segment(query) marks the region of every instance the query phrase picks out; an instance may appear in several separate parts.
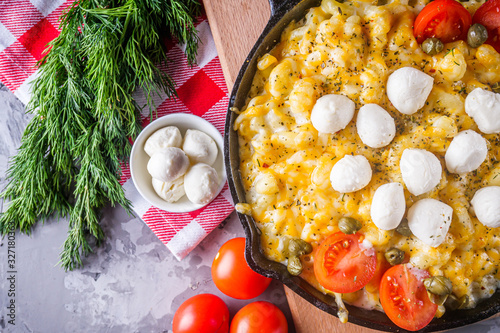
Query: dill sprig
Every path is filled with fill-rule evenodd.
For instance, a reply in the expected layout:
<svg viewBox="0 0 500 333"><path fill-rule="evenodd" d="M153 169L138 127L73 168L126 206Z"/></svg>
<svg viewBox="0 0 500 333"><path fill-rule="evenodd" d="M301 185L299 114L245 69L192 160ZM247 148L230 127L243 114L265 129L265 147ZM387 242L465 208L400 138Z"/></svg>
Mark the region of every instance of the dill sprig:
<svg viewBox="0 0 500 333"><path fill-rule="evenodd" d="M13 225L22 232L29 234L38 221L43 221L52 215L69 217L69 232L62 251L60 264L66 271L82 266L82 257L92 251L91 237L98 243L105 238L99 223L101 210L106 204L121 205L131 214L131 203L125 196L119 181L121 173L121 162L127 159L131 150L130 138L134 139L140 131L140 109L132 95L136 89L142 89L150 110L154 110L153 95L163 92L169 97L175 96L175 82L156 66L163 62L169 63L162 43L164 36L171 35L186 45L186 55L190 64L195 62L198 40L193 18L198 14L199 2L191 0L80 0L74 2L60 18L61 34L49 44L47 53L39 63L39 75L32 85L33 94L26 111L35 114L24 132L18 154L12 158L7 174L8 184L0 196L8 201L7 209L0 216L0 234L8 233Z"/></svg>

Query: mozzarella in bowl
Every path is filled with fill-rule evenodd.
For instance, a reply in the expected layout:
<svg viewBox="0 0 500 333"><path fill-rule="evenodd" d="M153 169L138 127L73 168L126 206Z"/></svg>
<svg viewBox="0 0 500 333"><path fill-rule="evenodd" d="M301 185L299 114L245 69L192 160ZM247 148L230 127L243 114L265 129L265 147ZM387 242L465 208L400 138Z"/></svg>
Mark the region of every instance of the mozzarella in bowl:
<svg viewBox="0 0 500 333"><path fill-rule="evenodd" d="M223 139L218 129L209 122L202 118L191 114L183 113L172 113L154 120L144 128L134 142L130 157L130 163L131 177L138 192L145 200L154 206L169 212L178 213L190 212L201 208L205 205L191 202L184 193L184 175L194 163L188 159L188 169L177 168L178 173L174 171L179 165L166 161L150 166L156 177L164 178L164 180L155 179L148 170L148 165L151 159L146 150L151 151L145 147L153 148L153 155L167 149L172 149L172 143L179 147L175 148L182 151L182 142L186 132L191 129L205 132L215 141L218 151L215 162L211 165L217 172L219 181L217 193L221 192L226 180L223 157ZM172 168L168 167L169 162Z"/></svg>

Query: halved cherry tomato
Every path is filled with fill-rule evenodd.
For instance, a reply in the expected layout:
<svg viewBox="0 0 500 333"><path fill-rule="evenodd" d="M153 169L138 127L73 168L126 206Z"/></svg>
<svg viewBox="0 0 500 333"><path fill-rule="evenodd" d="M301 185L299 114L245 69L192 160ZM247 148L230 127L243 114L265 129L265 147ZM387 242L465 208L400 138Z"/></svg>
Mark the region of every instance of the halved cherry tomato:
<svg viewBox="0 0 500 333"><path fill-rule="evenodd" d="M395 265L387 271L382 278L380 285L380 301L383 308L388 317L398 326L409 331L414 331L424 328L434 318L438 306L430 301L423 283L423 279L431 276L427 271L416 268L408 264Z"/></svg>
<svg viewBox="0 0 500 333"><path fill-rule="evenodd" d="M376 267L374 275L367 285L365 286L367 291L373 293L379 290L380 282L382 278L382 277L387 270L392 267L391 265L386 259L383 252L377 252L377 260Z"/></svg>
<svg viewBox="0 0 500 333"><path fill-rule="evenodd" d="M416 18L414 24L414 34L418 43L422 43L425 39L434 37L439 39L444 43L451 42L457 40L465 40L467 37L467 33L472 21L470 13L458 2L454 0L436 0L426 5Z"/></svg>
<svg viewBox="0 0 500 333"><path fill-rule="evenodd" d="M339 293L350 293L358 290L362 288L371 280L374 275L376 267L376 254L374 248L365 248L361 243L361 236L357 234L346 235L340 231L326 238L319 246L314 256L314 273L319 283L325 288L331 291Z"/></svg>
<svg viewBox="0 0 500 333"><path fill-rule="evenodd" d="M229 330L229 312L228 308L222 299L212 294L199 294L188 299L179 307L174 315L172 328L174 333L227 333Z"/></svg>
<svg viewBox="0 0 500 333"><path fill-rule="evenodd" d="M230 333L288 333L288 325L285 317L282 311L272 303L264 301L258 301L249 304L239 310L232 320L230 328Z"/></svg>
<svg viewBox="0 0 500 333"><path fill-rule="evenodd" d="M217 288L225 294L236 299L250 299L258 296L266 290L272 280L255 272L250 268L245 259L245 238L240 237L231 239L222 245L215 257L213 261L211 270L212 278Z"/></svg>
<svg viewBox="0 0 500 333"><path fill-rule="evenodd" d="M472 18L472 23L479 23L483 25L487 29L488 33L488 38L485 43L490 45L494 47L496 51L500 53L500 0L489 0L479 7Z"/></svg>

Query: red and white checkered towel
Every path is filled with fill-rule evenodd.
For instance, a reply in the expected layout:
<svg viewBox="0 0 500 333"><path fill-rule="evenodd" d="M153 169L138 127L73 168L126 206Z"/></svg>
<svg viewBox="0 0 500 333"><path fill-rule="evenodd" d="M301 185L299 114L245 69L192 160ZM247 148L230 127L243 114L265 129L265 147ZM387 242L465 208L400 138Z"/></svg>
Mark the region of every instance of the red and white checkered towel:
<svg viewBox="0 0 500 333"><path fill-rule="evenodd" d="M74 0L0 0L0 81L6 86L25 104L30 100L29 84L37 75L35 64L40 58L47 43L59 34L58 18L62 12ZM201 39L196 66L192 67L188 65L181 45L173 43L167 46L169 58L174 61L168 64L168 72L177 84L178 99L156 101L158 118L171 113L183 112L197 115L209 121L223 134L225 118L229 97L213 39L206 18L196 25ZM124 165L121 183L125 189L126 195L132 202L135 211L178 259L182 259L209 233L234 210L227 184L217 198L205 208L189 213L169 213L152 206L143 199L135 188L130 176L128 165ZM148 109L143 118L143 126L149 124Z"/></svg>

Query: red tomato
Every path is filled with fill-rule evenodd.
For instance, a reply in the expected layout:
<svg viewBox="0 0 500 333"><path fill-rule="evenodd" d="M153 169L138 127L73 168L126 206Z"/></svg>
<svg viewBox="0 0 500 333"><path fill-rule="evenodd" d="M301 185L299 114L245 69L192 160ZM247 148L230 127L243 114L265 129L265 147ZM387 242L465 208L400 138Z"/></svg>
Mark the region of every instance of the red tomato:
<svg viewBox="0 0 500 333"><path fill-rule="evenodd" d="M230 328L230 333L288 333L288 325L285 316L279 308L273 304L265 301L258 301L249 304L239 310L232 320Z"/></svg>
<svg viewBox="0 0 500 333"><path fill-rule="evenodd" d="M482 5L478 8L474 15L472 19L473 23L479 23L486 27L488 34L488 38L486 44L492 45L496 51L500 53L500 0L488 0Z"/></svg>
<svg viewBox="0 0 500 333"><path fill-rule="evenodd" d="M434 37L439 39L444 43L451 42L457 40L465 40L467 37L467 33L472 21L470 13L458 2L454 0L435 0L426 5L416 18L414 24L414 34L418 43L422 43L425 39Z"/></svg>
<svg viewBox="0 0 500 333"><path fill-rule="evenodd" d="M367 285L365 287L367 291L373 293L379 290L380 282L384 273L390 268L392 267L390 263L387 261L383 252L377 252L377 262L375 271L374 275Z"/></svg>
<svg viewBox="0 0 500 333"><path fill-rule="evenodd" d="M350 293L358 290L362 288L373 278L375 272L377 259L374 248L367 249L360 245L361 237L359 234L347 235L341 232L338 232L326 238L319 246L314 256L314 273L319 283L325 288L331 291L339 293Z"/></svg>
<svg viewBox="0 0 500 333"><path fill-rule="evenodd" d="M398 326L409 331L415 331L424 328L434 317L438 306L430 301L423 283L423 279L431 276L428 272L403 263L390 268L384 275L381 281L380 288L380 301L383 308L388 317Z"/></svg>
<svg viewBox="0 0 500 333"><path fill-rule="evenodd" d="M266 290L272 279L262 276L251 269L246 262L244 254L245 250L245 238L234 238L222 245L215 257L212 264L211 272L213 280L218 289L228 296L238 299L250 299L258 296Z"/></svg>
<svg viewBox="0 0 500 333"><path fill-rule="evenodd" d="M183 303L177 310L173 319L173 333L227 333L229 330L229 312L228 308L222 299L212 294L201 294L190 298Z"/></svg>

